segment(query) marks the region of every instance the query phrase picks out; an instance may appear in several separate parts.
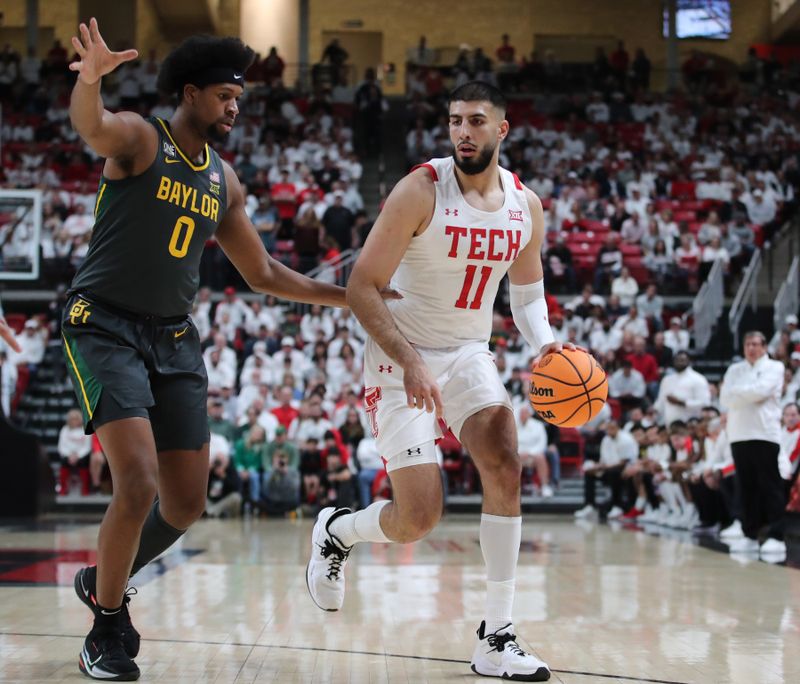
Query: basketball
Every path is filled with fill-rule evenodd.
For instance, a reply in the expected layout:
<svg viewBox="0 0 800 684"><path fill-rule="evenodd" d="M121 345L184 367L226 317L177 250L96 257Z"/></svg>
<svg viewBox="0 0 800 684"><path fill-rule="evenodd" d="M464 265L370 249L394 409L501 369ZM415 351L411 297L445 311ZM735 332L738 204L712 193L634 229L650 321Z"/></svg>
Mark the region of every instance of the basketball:
<svg viewBox="0 0 800 684"><path fill-rule="evenodd" d="M531 384L529 399L532 406L542 419L552 424L562 427L578 427L584 425L599 413L606 401L608 390L607 376L604 370L591 354L581 350L572 351L565 349L561 352L548 354L532 367Z"/></svg>

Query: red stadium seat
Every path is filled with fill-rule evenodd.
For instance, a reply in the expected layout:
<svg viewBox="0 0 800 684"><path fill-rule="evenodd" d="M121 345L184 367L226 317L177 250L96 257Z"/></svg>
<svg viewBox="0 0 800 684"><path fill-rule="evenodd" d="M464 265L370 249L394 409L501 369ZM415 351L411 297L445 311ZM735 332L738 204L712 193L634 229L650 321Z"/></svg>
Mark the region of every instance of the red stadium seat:
<svg viewBox="0 0 800 684"><path fill-rule="evenodd" d="M688 222L695 222L697 218L697 214L693 211L677 210L673 212L673 219L677 222L685 221Z"/></svg>
<svg viewBox="0 0 800 684"><path fill-rule="evenodd" d="M584 460L585 440L579 431L574 428L559 428L559 443L560 461L562 465L566 465L573 466L580 470Z"/></svg>
<svg viewBox="0 0 800 684"><path fill-rule="evenodd" d="M621 243L619 246L624 258L639 256L641 255L641 247L635 244Z"/></svg>
<svg viewBox="0 0 800 684"><path fill-rule="evenodd" d="M680 182L676 181L671 184L671 197L678 199L696 199L695 190L695 183L691 181Z"/></svg>

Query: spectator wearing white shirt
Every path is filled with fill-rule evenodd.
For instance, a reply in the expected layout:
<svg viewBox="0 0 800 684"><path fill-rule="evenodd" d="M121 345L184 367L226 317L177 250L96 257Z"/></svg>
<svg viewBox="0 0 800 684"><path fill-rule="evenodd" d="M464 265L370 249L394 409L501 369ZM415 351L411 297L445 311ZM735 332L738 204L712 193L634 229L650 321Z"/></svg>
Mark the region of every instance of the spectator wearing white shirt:
<svg viewBox="0 0 800 684"><path fill-rule="evenodd" d="M635 336L639 336L649 338L649 330L646 319L640 316L636 305L631 305L626 314L619 317L614 325L615 329L619 330L624 334L630 334Z"/></svg>
<svg viewBox="0 0 800 684"><path fill-rule="evenodd" d="M226 314L228 315L228 324L235 329L244 327L246 323L253 317L253 312L242 299L238 297L235 288L229 286L224 289L225 299L218 304L215 312L215 316L214 320L217 325L221 324Z"/></svg>
<svg viewBox="0 0 800 684"><path fill-rule="evenodd" d="M211 355L215 350L219 352L220 357L219 361L226 366L235 377L237 365L237 360L235 351L228 346L228 341L224 334L217 332L214 336L214 344L206 349L203 353L204 360L208 366L211 359Z"/></svg>
<svg viewBox="0 0 800 684"><path fill-rule="evenodd" d="M605 434L600 445L600 458L598 462L586 461L584 465L584 507L575 513L576 518L588 518L596 515L595 500L596 483L598 479L611 488L611 509L608 513L608 519L620 518L625 509L622 497L622 471L626 464L637 459L640 448L631 433L621 431L618 421L610 420L605 423Z"/></svg>
<svg viewBox="0 0 800 684"><path fill-rule="evenodd" d="M372 486L374 481L377 476L383 469L383 462L380 456L375 439L370 436L366 436L359 442L356 452L356 458L359 469L357 479L359 492L360 504L362 508L366 508L372 501Z"/></svg>
<svg viewBox="0 0 800 684"><path fill-rule="evenodd" d="M746 333L744 340L744 360L730 366L725 374L719 400L729 411L727 429L741 493L743 539L731 545L731 551L754 552L759 551L758 534L765 525L770 527L770 538L760 546L762 553L786 553L780 524L786 503L786 491L778 466L781 437L781 412L779 403L783 386L783 364L769 358L766 348L766 339L760 331Z"/></svg>
<svg viewBox="0 0 800 684"><path fill-rule="evenodd" d="M25 322L23 334L17 337L17 341L22 351L18 353L11 352L11 360L18 365L26 364L33 372L43 360L47 342L47 331L40 327L36 319L31 318Z"/></svg>
<svg viewBox="0 0 800 684"><path fill-rule="evenodd" d="M231 368L221 360L221 355L219 350L212 347L207 359L204 357L205 366L208 379L208 390L212 392L220 392L223 386L233 386L235 379L235 375Z"/></svg>
<svg viewBox="0 0 800 684"><path fill-rule="evenodd" d="M661 330L663 326L662 322L663 306L663 299L658 293L658 289L656 283L649 283L646 287L645 292L637 296L635 301L638 312L655 330Z"/></svg>
<svg viewBox="0 0 800 684"><path fill-rule="evenodd" d="M300 327L301 336L304 342L312 344L318 340L321 334L323 340L328 340L334 336L334 325L333 320L329 312L323 310L321 305L316 304L301 318Z"/></svg>
<svg viewBox="0 0 800 684"><path fill-rule="evenodd" d="M749 198L743 198L748 214L748 218L751 223L763 226L770 223L775 219L777 212L777 207L773 202L766 199L763 192L758 188L751 193Z"/></svg>
<svg viewBox="0 0 800 684"><path fill-rule="evenodd" d="M76 243L92 231L94 223L94 217L87 212L84 204L75 204L73 211L66 219L63 224L63 229L68 236Z"/></svg>
<svg viewBox="0 0 800 684"><path fill-rule="evenodd" d="M293 337L286 335L281 339L281 349L273 355L272 362L273 378L277 373L280 376L276 378L276 385L281 380L284 372L291 372L294 376L299 377L303 375L309 365L303 352L295 348L295 341Z"/></svg>
<svg viewBox="0 0 800 684"><path fill-rule="evenodd" d="M628 268L623 266L619 276L612 281L611 290L611 294L618 296L621 304L625 307L631 307L634 303L637 294L639 290L639 286L636 280L632 277Z"/></svg>
<svg viewBox="0 0 800 684"><path fill-rule="evenodd" d="M89 492L89 463L92 441L91 435L86 435L84 430L81 412L77 409L72 409L67 413L66 424L60 429L57 449L61 460L60 479L60 492L62 496L69 493L71 477L75 474L80 476L82 494L86 496Z"/></svg>
<svg viewBox="0 0 800 684"><path fill-rule="evenodd" d="M680 351L685 351L689 350L690 338L689 332L682 327L683 325L680 317L675 316L671 318L669 327L664 333L664 344L672 350L673 354L677 354Z"/></svg>
<svg viewBox="0 0 800 684"><path fill-rule="evenodd" d="M535 470L539 478L541 489L541 495L545 498L553 497L553 490L550 484L549 469L546 457L548 442L546 429L541 420L533 417L533 411L528 403L524 403L520 407L517 418L518 451L523 469L523 489L531 487L533 482L533 471Z"/></svg>
<svg viewBox="0 0 800 684"><path fill-rule="evenodd" d="M301 414L293 420L288 431L289 439L296 444L302 445L312 437L320 443L324 442L325 433L334 429L333 424L323 416L321 399L317 396L313 396L308 401L305 406L301 408Z"/></svg>
<svg viewBox="0 0 800 684"><path fill-rule="evenodd" d="M629 218L623 221L620 232L620 236L625 243L633 245L637 245L641 244L647 230L647 222L638 212L634 211Z"/></svg>
<svg viewBox="0 0 800 684"><path fill-rule="evenodd" d="M18 371L15 363L8 358L7 349L3 348L2 340L0 340L0 408L5 416L10 416L12 400L15 394L18 377Z"/></svg>
<svg viewBox="0 0 800 684"><path fill-rule="evenodd" d="M668 426L677 420L687 422L690 418L699 417L702 408L709 405L711 400L710 388L707 378L693 369L690 364L690 357L686 351L678 351L673 360L674 372L666 374L661 381L655 406L662 419L661 423Z"/></svg>
<svg viewBox="0 0 800 684"><path fill-rule="evenodd" d="M622 362L621 367L610 376L608 381L609 387L609 396L621 402L624 411L636 406L641 406L646 394L646 383L642 374L634 368L629 360L626 357Z"/></svg>

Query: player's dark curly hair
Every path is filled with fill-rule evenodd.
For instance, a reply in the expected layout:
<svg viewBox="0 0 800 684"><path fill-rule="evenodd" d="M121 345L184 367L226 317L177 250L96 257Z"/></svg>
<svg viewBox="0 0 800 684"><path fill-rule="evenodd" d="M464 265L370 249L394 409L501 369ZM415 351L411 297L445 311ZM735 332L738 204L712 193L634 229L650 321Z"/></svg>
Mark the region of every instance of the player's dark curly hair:
<svg viewBox="0 0 800 684"><path fill-rule="evenodd" d="M480 81L470 81L454 89L449 96L448 103L456 101L468 102L483 101L487 101L505 113L507 106L507 102L506 98L500 90L491 84Z"/></svg>
<svg viewBox="0 0 800 684"><path fill-rule="evenodd" d="M253 63L255 52L236 37L219 37L208 35L196 35L187 39L176 48L164 59L159 72L157 86L161 92L181 98L184 86L191 81L192 77L210 68L221 67L228 67L242 73Z"/></svg>

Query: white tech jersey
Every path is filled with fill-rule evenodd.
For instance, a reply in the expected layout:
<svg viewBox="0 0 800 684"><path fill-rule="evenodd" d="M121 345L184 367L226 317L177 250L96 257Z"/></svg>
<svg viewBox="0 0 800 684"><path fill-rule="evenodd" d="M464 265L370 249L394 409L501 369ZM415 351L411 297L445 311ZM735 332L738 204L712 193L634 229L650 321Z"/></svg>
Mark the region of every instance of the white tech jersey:
<svg viewBox="0 0 800 684"><path fill-rule="evenodd" d="M434 159L424 165L434 180L436 197L433 217L422 234L413 238L391 281L391 286L404 295L402 300L385 300L398 328L411 343L430 348L453 347L476 341L487 343L491 333L493 306L500 282L521 251L532 238L532 221L523 186L517 177L506 169L500 168L501 179L505 193L504 205L496 212L486 212L474 208L466 202L457 183L453 157Z"/></svg>

